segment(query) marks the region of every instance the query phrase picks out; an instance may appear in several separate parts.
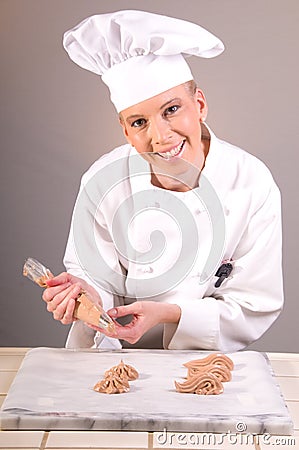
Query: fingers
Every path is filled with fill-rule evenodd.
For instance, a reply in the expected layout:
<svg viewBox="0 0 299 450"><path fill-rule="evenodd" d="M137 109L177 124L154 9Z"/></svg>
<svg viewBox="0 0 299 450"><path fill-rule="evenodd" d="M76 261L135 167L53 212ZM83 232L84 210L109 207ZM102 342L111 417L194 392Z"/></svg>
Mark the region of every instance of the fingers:
<svg viewBox="0 0 299 450"><path fill-rule="evenodd" d="M78 284L74 284L76 285L72 285L56 294L47 304L47 308L49 312L54 312L58 307L60 305L72 298L76 299L80 293L81 289L80 285Z"/></svg>
<svg viewBox="0 0 299 450"><path fill-rule="evenodd" d="M53 313L54 320L59 320L64 324L68 324L74 321L73 315L75 306L75 301L82 289L79 283L77 283L66 287L64 287L68 284L58 286L54 288L47 288L52 290L52 294L48 294L51 300L47 302L47 310ZM52 296L54 290L56 295Z"/></svg>
<svg viewBox="0 0 299 450"><path fill-rule="evenodd" d="M108 337L111 337L117 339L123 339L132 344L136 343L141 337L143 333L139 328L141 327L135 327L135 324L137 319L135 317L130 323L124 326L119 324L120 323L115 322L115 331L111 333L107 330L105 328L101 328L88 323L85 323L88 327L96 331L98 331L104 334Z"/></svg>
<svg viewBox="0 0 299 450"><path fill-rule="evenodd" d="M141 302L135 302L131 304L123 306L115 307L107 311L108 314L113 318L118 318L126 316L130 314L141 314L142 310L142 306Z"/></svg>
<svg viewBox="0 0 299 450"><path fill-rule="evenodd" d="M44 301L48 302L52 301L54 297L64 291L71 286L71 283L64 283L57 286L45 289L43 293L42 297Z"/></svg>
<svg viewBox="0 0 299 450"><path fill-rule="evenodd" d="M54 277L47 280L46 281L47 286L50 287L56 286L72 282L75 277L74 277L70 274L66 272L62 272L62 273Z"/></svg>
<svg viewBox="0 0 299 450"><path fill-rule="evenodd" d="M107 313L113 318L122 317L133 313L133 318L131 322L124 326L119 324L120 323L115 322L115 332L111 333L106 330L90 324L86 323L86 325L94 330L102 333L109 337L125 340L131 344L136 344L142 336L146 330L143 324L145 320L136 314L136 308L137 302L132 305L128 305L110 309ZM137 307L138 311L140 308L138 305Z"/></svg>
<svg viewBox="0 0 299 450"><path fill-rule="evenodd" d="M90 328L96 331L98 331L104 334L109 337L118 338L118 330L122 328L123 327L116 322L115 323L115 332L109 332L107 329L99 327L89 323L85 322L85 326L86 325Z"/></svg>
<svg viewBox="0 0 299 450"><path fill-rule="evenodd" d="M135 302L134 304L113 308L106 312L113 318L117 318L122 317L129 315L133 315L133 318L131 322L125 325L121 325L116 322L115 323L116 332L112 337L119 339L125 340L131 344L137 343L142 336L147 330L146 321L142 313L142 307L139 302Z"/></svg>
<svg viewBox="0 0 299 450"><path fill-rule="evenodd" d="M64 272L46 281L48 287L44 291L42 297L47 304L47 310L52 313L54 318L64 324L68 324L76 320L73 316L75 305L75 301L81 292L84 291L93 299L94 303L102 304L102 302L97 291L84 280L65 272Z"/></svg>
<svg viewBox="0 0 299 450"><path fill-rule="evenodd" d="M144 333L144 329L143 331L141 324L133 324L132 322L124 326L118 326L116 332L116 333L113 337L124 340L130 343L130 344L134 344L137 343Z"/></svg>
<svg viewBox="0 0 299 450"><path fill-rule="evenodd" d="M73 322L74 321L74 317L73 317L75 305L76 302L74 298L70 298L67 304L64 314L60 320L62 324L69 324Z"/></svg>
<svg viewBox="0 0 299 450"><path fill-rule="evenodd" d="M137 301L129 305L121 306L110 309L108 313L112 318L116 319L124 316L131 315L133 316L133 320L129 324L117 328L117 338L125 340L134 345L146 332L157 324L169 322L178 323L180 316L180 308L176 305L158 303L151 301Z"/></svg>

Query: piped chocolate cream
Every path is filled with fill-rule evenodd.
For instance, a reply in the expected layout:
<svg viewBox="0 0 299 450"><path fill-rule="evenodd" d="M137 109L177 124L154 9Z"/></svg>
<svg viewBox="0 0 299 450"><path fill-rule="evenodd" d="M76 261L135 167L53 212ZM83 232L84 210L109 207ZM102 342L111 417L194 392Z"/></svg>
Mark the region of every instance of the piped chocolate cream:
<svg viewBox="0 0 299 450"><path fill-rule="evenodd" d="M184 364L183 365L188 368L191 367L195 368L198 367L206 366L211 364L216 365L222 365L226 366L229 370L233 370L234 366L234 364L232 360L226 355L218 353L213 353L205 357L200 359L192 360Z"/></svg>
<svg viewBox="0 0 299 450"><path fill-rule="evenodd" d="M106 371L104 375L104 379L99 381L94 387L93 389L98 392L102 393L111 394L127 392L130 390L129 382L137 379L139 375L137 370L133 366L125 364L122 359L119 364L112 367Z"/></svg>
<svg viewBox="0 0 299 450"><path fill-rule="evenodd" d="M227 382L231 380L231 373L229 369L225 366L223 365L218 365L211 364L204 366L192 367L192 366L188 368L188 371L187 378L191 378L191 377L199 375L201 373L211 373L215 375L221 382Z"/></svg>
<svg viewBox="0 0 299 450"><path fill-rule="evenodd" d="M115 374L121 378L126 378L130 381L132 381L137 379L139 375L137 370L132 366L128 364L125 364L122 359L121 361L118 365L114 366L110 369L105 372L105 377L109 375L110 373L114 373Z"/></svg>
<svg viewBox="0 0 299 450"><path fill-rule="evenodd" d="M207 357L195 360L189 361L183 364L188 370L186 382L180 383L175 380L175 385L177 392L186 393L193 393L201 395L217 395L223 393L223 387L222 382L227 382L231 380L231 370L233 370L234 365L232 360L227 355L215 353L207 356Z"/></svg>
<svg viewBox="0 0 299 450"><path fill-rule="evenodd" d="M200 395L217 395L223 393L223 386L219 378L213 374L208 372L209 373L200 373L192 377L188 378L185 382L181 383L175 382L175 386L177 391L183 393L194 393Z"/></svg>
<svg viewBox="0 0 299 450"><path fill-rule="evenodd" d="M127 378L118 376L116 373L110 372L109 372L107 376L102 380L101 380L97 383L96 384L93 389L99 393L114 394L128 392L130 388L128 379Z"/></svg>

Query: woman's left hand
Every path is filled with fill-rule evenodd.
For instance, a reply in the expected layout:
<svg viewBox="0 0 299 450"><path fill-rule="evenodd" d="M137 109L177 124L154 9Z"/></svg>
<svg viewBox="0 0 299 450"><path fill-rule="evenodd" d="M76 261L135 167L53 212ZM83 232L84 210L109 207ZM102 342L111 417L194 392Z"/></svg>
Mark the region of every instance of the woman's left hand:
<svg viewBox="0 0 299 450"><path fill-rule="evenodd" d="M162 303L151 301L137 301L132 304L113 308L108 311L109 316L115 319L129 315L133 316L132 321L126 325L123 326L115 322L116 331L112 334L107 333L103 330L96 327L91 326L92 328L102 332L113 338L125 340L131 344L135 344L146 332L159 323L178 323L181 315L181 310L179 306L174 304Z"/></svg>

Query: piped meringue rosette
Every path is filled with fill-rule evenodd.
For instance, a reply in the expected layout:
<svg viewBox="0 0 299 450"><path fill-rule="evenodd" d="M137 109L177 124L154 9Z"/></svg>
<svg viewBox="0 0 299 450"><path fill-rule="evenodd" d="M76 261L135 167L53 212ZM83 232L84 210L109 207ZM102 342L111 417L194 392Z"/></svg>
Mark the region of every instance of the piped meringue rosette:
<svg viewBox="0 0 299 450"><path fill-rule="evenodd" d="M128 392L130 388L129 382L137 379L139 375L137 370L133 366L126 364L122 361L117 365L112 367L106 371L104 375L104 379L100 380L93 388L96 392L110 394L116 394L121 393Z"/></svg>
<svg viewBox="0 0 299 450"><path fill-rule="evenodd" d="M194 393L200 395L217 395L223 393L223 382L227 382L231 380L231 372L234 367L233 361L226 355L217 353L215 354L211 354L204 358L190 361L184 364L183 364L188 370L186 382L180 383L176 381L175 382L176 391L182 393Z"/></svg>
<svg viewBox="0 0 299 450"><path fill-rule="evenodd" d="M128 364L125 364L122 359L121 361L118 365L114 366L105 372L105 377L109 376L110 374L111 373L116 375L120 377L121 378L126 378L130 381L132 381L137 379L139 375L136 369L132 366Z"/></svg>

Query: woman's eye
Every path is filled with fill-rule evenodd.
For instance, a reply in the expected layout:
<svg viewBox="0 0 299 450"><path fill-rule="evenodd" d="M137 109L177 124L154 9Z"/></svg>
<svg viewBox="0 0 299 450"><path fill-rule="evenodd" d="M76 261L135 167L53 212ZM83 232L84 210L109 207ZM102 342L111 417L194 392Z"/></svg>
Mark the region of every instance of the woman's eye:
<svg viewBox="0 0 299 450"><path fill-rule="evenodd" d="M139 119L138 119L131 123L131 127L140 127L144 125L145 123L145 119L141 119L143 118Z"/></svg>
<svg viewBox="0 0 299 450"><path fill-rule="evenodd" d="M165 111L165 115L170 115L176 112L177 112L180 107L179 105L175 105L168 107Z"/></svg>

